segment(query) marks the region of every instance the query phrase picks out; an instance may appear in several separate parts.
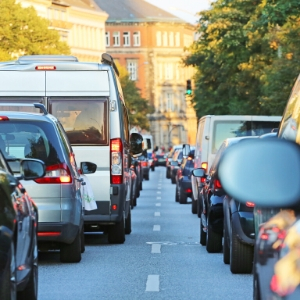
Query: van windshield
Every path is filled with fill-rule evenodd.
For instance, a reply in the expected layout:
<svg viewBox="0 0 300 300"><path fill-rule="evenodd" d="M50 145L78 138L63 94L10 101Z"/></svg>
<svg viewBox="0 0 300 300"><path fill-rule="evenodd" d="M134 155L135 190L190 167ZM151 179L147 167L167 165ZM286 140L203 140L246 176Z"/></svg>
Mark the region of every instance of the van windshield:
<svg viewBox="0 0 300 300"><path fill-rule="evenodd" d="M247 136L259 136L263 134L271 132L273 128L278 128L280 122L272 121L215 121L213 136L212 147L212 153L216 153L219 148L224 140L228 138Z"/></svg>
<svg viewBox="0 0 300 300"><path fill-rule="evenodd" d="M49 105L50 111L54 116L58 118L65 130L71 144L72 145L108 145L108 125L107 100L102 98L52 98L49 99Z"/></svg>

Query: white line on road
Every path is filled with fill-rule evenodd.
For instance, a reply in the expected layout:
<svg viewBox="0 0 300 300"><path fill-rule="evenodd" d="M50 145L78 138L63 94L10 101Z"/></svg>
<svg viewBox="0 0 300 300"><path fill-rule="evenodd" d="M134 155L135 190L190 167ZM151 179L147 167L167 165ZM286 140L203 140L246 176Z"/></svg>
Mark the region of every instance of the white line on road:
<svg viewBox="0 0 300 300"><path fill-rule="evenodd" d="M161 189L161 186L158 186L158 189Z"/></svg>
<svg viewBox="0 0 300 300"><path fill-rule="evenodd" d="M161 216L160 212L155 212L154 215L156 217L160 217Z"/></svg>
<svg viewBox="0 0 300 300"><path fill-rule="evenodd" d="M158 195L157 199L161 199L160 195L159 197Z"/></svg>
<svg viewBox="0 0 300 300"><path fill-rule="evenodd" d="M161 191L157 191L157 194L161 194Z"/></svg>
<svg viewBox="0 0 300 300"><path fill-rule="evenodd" d="M160 225L154 225L153 227L153 231L160 231L161 230Z"/></svg>
<svg viewBox="0 0 300 300"><path fill-rule="evenodd" d="M161 253L161 244L152 244L151 251L151 253Z"/></svg>
<svg viewBox="0 0 300 300"><path fill-rule="evenodd" d="M158 206L161 206L161 203L157 203L154 205Z"/></svg>
<svg viewBox="0 0 300 300"><path fill-rule="evenodd" d="M146 292L159 292L159 275L148 275L146 286Z"/></svg>

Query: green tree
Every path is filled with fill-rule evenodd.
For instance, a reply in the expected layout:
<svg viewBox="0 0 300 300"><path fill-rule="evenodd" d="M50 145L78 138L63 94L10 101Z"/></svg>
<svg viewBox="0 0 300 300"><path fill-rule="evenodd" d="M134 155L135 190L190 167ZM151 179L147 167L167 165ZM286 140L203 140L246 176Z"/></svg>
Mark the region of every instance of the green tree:
<svg viewBox="0 0 300 300"><path fill-rule="evenodd" d="M129 121L131 126L136 126L142 129L149 130L150 126L149 121L146 114L153 113L153 108L146 99L142 98L138 89L134 81L130 80L129 75L126 69L118 64L117 65L120 75L120 80L122 88L127 109L128 109Z"/></svg>
<svg viewBox="0 0 300 300"><path fill-rule="evenodd" d="M19 55L46 54L70 54L70 47L64 42L60 41L60 37L58 32L49 28L49 23L47 19L39 17L33 7L24 8L13 0L0 0L0 61L10 60Z"/></svg>

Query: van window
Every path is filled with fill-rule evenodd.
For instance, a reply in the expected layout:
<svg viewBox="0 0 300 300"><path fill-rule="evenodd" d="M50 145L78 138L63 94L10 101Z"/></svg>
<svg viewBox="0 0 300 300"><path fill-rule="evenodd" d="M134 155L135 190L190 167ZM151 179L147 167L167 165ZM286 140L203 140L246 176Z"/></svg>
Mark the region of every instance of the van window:
<svg viewBox="0 0 300 300"><path fill-rule="evenodd" d="M104 98L57 98L51 97L49 100L49 110L61 123L70 141L71 145L108 145L108 101Z"/></svg>
<svg viewBox="0 0 300 300"><path fill-rule="evenodd" d="M280 122L270 121L214 121L214 125L212 145L212 153L216 153L225 139L228 138L247 136L258 136L263 134L268 133L274 128L278 128Z"/></svg>

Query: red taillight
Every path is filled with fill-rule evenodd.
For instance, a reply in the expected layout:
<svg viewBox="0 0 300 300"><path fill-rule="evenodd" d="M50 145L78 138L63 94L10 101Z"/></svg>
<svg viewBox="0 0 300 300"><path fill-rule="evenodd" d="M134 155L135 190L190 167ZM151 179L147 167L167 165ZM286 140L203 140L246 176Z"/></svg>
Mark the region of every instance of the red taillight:
<svg viewBox="0 0 300 300"><path fill-rule="evenodd" d="M259 237L263 240L268 240L269 236L267 233L264 233Z"/></svg>
<svg viewBox="0 0 300 300"><path fill-rule="evenodd" d="M149 164L145 161L142 161L141 165L144 167L147 167L148 165Z"/></svg>
<svg viewBox="0 0 300 300"><path fill-rule="evenodd" d="M251 208L255 207L255 204L252 202L247 201L246 204L246 206Z"/></svg>
<svg viewBox="0 0 300 300"><path fill-rule="evenodd" d="M62 233L60 232L38 232L38 234L37 235L41 237L44 236L58 236Z"/></svg>
<svg viewBox="0 0 300 300"><path fill-rule="evenodd" d="M36 66L35 69L38 70L56 70L56 66L44 65L46 66Z"/></svg>
<svg viewBox="0 0 300 300"><path fill-rule="evenodd" d="M116 204L115 204L111 206L112 210L116 211L118 207L117 206Z"/></svg>
<svg viewBox="0 0 300 300"><path fill-rule="evenodd" d="M208 163L206 162L202 162L201 164L201 168L205 169L205 172L207 172L208 168Z"/></svg>
<svg viewBox="0 0 300 300"><path fill-rule="evenodd" d="M200 179L201 183L205 183L206 182L206 178L202 177Z"/></svg>
<svg viewBox="0 0 300 300"><path fill-rule="evenodd" d="M9 118L6 116L0 116L0 121L9 121Z"/></svg>
<svg viewBox="0 0 300 300"><path fill-rule="evenodd" d="M120 138L115 138L117 139L111 139L110 145L111 159L111 184L122 184L123 182L123 172L122 161L123 147L122 142Z"/></svg>
<svg viewBox="0 0 300 300"><path fill-rule="evenodd" d="M214 188L217 189L223 188L222 187L222 186L219 180L217 179L215 179L214 182Z"/></svg>
<svg viewBox="0 0 300 300"><path fill-rule="evenodd" d="M68 183L72 183L72 179L70 171L68 166L64 163L60 164L58 164L46 167L46 174L43 178L35 179L35 182L41 184L55 184Z"/></svg>
<svg viewBox="0 0 300 300"><path fill-rule="evenodd" d="M191 193L192 191L192 189L188 188L184 191L187 193Z"/></svg>

